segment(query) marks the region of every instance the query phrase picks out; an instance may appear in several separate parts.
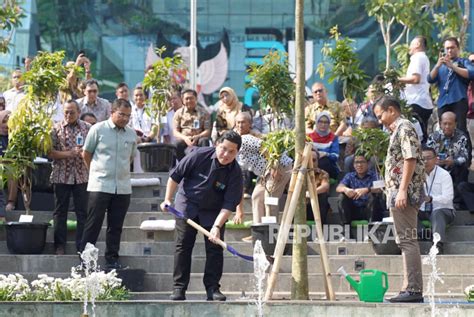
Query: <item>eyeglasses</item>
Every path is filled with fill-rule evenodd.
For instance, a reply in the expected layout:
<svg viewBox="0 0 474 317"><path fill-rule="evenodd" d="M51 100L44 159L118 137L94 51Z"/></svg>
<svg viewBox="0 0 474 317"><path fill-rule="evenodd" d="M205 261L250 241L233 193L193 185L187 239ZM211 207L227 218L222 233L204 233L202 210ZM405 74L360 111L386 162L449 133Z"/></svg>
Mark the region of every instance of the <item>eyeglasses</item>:
<svg viewBox="0 0 474 317"><path fill-rule="evenodd" d="M323 124L329 124L330 122L326 120L321 120L319 121L318 122L318 123Z"/></svg>
<svg viewBox="0 0 474 317"><path fill-rule="evenodd" d="M96 93L99 91L95 89L89 89L91 90L86 90L86 93Z"/></svg>
<svg viewBox="0 0 474 317"><path fill-rule="evenodd" d="M354 164L360 165L365 164L367 164L367 161L354 161Z"/></svg>
<svg viewBox="0 0 474 317"><path fill-rule="evenodd" d="M68 110L64 111L64 114L67 115L72 115L77 114L77 111L66 111Z"/></svg>
<svg viewBox="0 0 474 317"><path fill-rule="evenodd" d="M118 112L117 114L122 117L126 118L130 118L131 116L131 114L127 114L122 112Z"/></svg>
<svg viewBox="0 0 474 317"><path fill-rule="evenodd" d="M425 161L431 160L435 158L436 157L430 156L425 156L427 157L422 157L422 160Z"/></svg>
<svg viewBox="0 0 474 317"><path fill-rule="evenodd" d="M324 89L317 89L312 92L314 93L316 94L317 93L323 93L324 91Z"/></svg>
<svg viewBox="0 0 474 317"><path fill-rule="evenodd" d="M384 112L385 114L386 110L382 110L382 112L378 115L376 115L377 120L381 120L381 119L383 115Z"/></svg>

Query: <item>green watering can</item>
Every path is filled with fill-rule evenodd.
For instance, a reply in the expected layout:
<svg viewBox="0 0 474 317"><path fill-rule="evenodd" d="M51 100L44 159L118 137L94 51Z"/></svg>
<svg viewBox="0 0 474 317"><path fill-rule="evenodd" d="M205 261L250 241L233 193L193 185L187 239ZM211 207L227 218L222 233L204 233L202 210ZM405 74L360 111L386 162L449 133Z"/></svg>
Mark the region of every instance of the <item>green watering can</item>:
<svg viewBox="0 0 474 317"><path fill-rule="evenodd" d="M367 302L383 302L384 295L388 288L388 278L387 273L377 270L373 270L369 269L360 271L360 278L359 282L353 279L344 269L344 267L339 267L338 272L342 274L357 293L360 301Z"/></svg>

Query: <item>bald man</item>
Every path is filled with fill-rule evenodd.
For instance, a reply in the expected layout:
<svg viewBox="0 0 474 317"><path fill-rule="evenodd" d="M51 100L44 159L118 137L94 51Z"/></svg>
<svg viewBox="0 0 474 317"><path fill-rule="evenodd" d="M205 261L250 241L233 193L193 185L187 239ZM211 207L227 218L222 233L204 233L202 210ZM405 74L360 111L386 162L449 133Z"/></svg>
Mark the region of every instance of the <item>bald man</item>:
<svg viewBox="0 0 474 317"><path fill-rule="evenodd" d="M404 92L404 96L407 103L411 108L421 125L423 133L423 143L426 142L428 121L433 111L433 104L429 90L430 84L426 81L430 71L430 65L429 60L425 52L427 44L426 38L422 36L416 36L411 42L409 47L410 63L405 76L399 78L399 82L406 84Z"/></svg>
<svg viewBox="0 0 474 317"><path fill-rule="evenodd" d="M434 149L438 154L438 165L450 172L454 185L456 186L463 181L467 181L468 173L468 168L470 164L471 156L471 147L469 139L464 132L456 128L456 113L448 111L442 114L440 126L441 130L433 132L428 138L426 146Z"/></svg>

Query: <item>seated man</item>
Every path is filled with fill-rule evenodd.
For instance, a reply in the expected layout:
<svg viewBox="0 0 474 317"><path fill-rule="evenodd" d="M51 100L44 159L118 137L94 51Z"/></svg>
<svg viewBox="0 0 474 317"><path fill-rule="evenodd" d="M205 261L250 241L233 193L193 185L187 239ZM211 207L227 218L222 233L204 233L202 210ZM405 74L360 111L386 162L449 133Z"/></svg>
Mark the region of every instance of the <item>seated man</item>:
<svg viewBox="0 0 474 317"><path fill-rule="evenodd" d="M426 146L422 151L422 156L425 163L426 180L425 185L425 191L426 195L425 202L421 205L419 214L418 215L419 220L430 220L431 222L433 233L438 233L441 239L437 246L438 246L439 254L443 254L443 243L445 242L446 236L445 232L446 226L454 220L455 214L453 203L453 182L448 172L442 168L436 165L437 161L437 156L435 150Z"/></svg>
<svg viewBox="0 0 474 317"><path fill-rule="evenodd" d="M371 195L374 194L381 194L381 190L372 188L373 186L373 182L377 180L376 174L368 169L369 162L363 155L356 155L353 163L355 171L347 173L337 187L335 191L342 194L339 197L339 208L344 214L344 224L350 224L353 220L381 221L383 217L383 210L380 203L381 199L380 195Z"/></svg>
<svg viewBox="0 0 474 317"><path fill-rule="evenodd" d="M182 93L182 97L184 106L177 110L173 119L173 134L176 139L177 155L177 159L181 160L185 155L188 150L195 146L208 146L211 133L211 122L209 113L202 107L197 104L197 92L191 89L187 89Z"/></svg>
<svg viewBox="0 0 474 317"><path fill-rule="evenodd" d="M454 184L456 186L463 181L467 181L468 173L468 169L470 162L470 156L471 148L469 140L465 133L456 128L456 116L454 112L449 111L442 114L440 125L441 129L432 133L428 138L426 145L431 148L433 148L438 155L437 165L441 166L450 173Z"/></svg>

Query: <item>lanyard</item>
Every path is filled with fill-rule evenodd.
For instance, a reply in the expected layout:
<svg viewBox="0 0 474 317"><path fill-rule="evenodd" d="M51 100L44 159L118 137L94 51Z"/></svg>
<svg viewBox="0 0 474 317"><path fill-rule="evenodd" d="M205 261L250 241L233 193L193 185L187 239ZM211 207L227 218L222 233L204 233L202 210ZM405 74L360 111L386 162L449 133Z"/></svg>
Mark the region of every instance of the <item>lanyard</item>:
<svg viewBox="0 0 474 317"><path fill-rule="evenodd" d="M428 196L430 196L430 195L434 181L435 177L436 177L437 167L436 165L435 167L435 171L430 185L429 189L428 189L426 181L425 182L425 186L428 192Z"/></svg>

